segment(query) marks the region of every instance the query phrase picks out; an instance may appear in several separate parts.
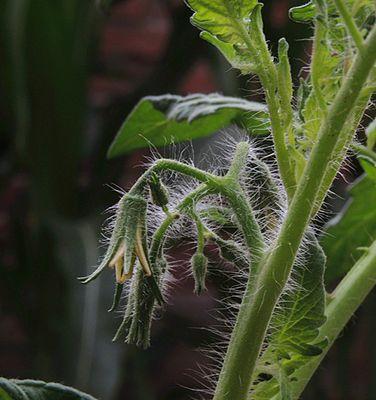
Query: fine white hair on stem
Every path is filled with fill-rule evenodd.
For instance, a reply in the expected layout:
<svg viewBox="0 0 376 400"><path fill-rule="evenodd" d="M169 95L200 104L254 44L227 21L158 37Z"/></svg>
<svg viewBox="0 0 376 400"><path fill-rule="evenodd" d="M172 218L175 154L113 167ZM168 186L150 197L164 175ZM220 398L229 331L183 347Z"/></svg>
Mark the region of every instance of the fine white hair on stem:
<svg viewBox="0 0 376 400"><path fill-rule="evenodd" d="M219 281L217 307L211 312L216 322L209 325L208 332L210 337L215 338L205 351L207 363L200 371L208 371L205 375L206 381L201 383L202 389L201 394L212 393L245 291L249 274L249 262L244 263L244 259L249 260L249 254L239 222L227 199L223 195L211 194L197 201L193 210L209 234L233 245L235 252L231 262L225 261L221 252L219 242L206 242L205 253L209 259L208 278ZM267 156L270 152L266 146L260 146L240 129L233 127L219 133L223 138L212 147L201 160L207 170L219 176L227 173L237 146L239 142L248 142L249 150L245 165L239 176L239 182L259 225L268 250L273 247L286 213L287 204L286 194L278 175L275 158ZM172 221L164 235L161 245L161 254L157 257L163 257L166 266L159 282L164 299L169 303L173 301L171 288L192 275L189 260L191 256L197 249L197 222L188 211L183 210L178 219ZM169 193L168 210L173 212L189 194L201 184L196 180L173 171L162 171L157 175ZM166 218L165 210L153 203L149 191L145 189L144 194L148 196L147 217L147 242L151 245L154 235ZM294 271L304 266L307 243L303 240L295 265L276 309L277 313L288 305L284 300L285 295L300 289L299 277ZM135 274L124 286L122 301L126 308L127 316L133 327L144 314L137 313L129 299L134 299L134 295L140 282L140 274ZM192 148L177 151L177 145L173 149L175 159L193 166L194 153ZM159 319L164 308L153 304L147 318ZM134 336L137 344L148 339L148 333L138 327ZM148 166L152 166L161 155L154 151L147 161ZM222 219L214 219L209 211L214 208L223 212ZM184 242L183 252L179 250L179 260L173 257L179 242ZM109 234L114 226L114 217L107 219ZM115 214L119 206L116 205L109 210ZM124 194L121 188L114 187L119 194ZM270 332L267 334L266 347ZM204 374L196 376L201 379ZM144 301L140 298L133 301Z"/></svg>

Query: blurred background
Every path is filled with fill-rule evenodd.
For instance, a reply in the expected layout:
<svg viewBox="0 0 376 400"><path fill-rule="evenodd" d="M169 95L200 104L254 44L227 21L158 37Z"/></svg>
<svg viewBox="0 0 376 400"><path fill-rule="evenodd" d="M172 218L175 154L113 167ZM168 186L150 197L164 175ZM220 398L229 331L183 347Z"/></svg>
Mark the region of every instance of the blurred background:
<svg viewBox="0 0 376 400"><path fill-rule="evenodd" d="M122 0L97 4L92 0L1 0L0 5L0 364L0 376L11 378L30 378L60 382L77 387L103 400L185 400L195 396L190 388L202 388L201 378L197 380L198 365L207 362L199 348L215 339L200 328L214 324L212 311L223 287L219 283L221 277L213 274L207 293L199 298L192 294L193 283L182 268L176 270L177 284L172 288L171 301L163 315L154 323L151 348L146 351L110 341L122 315L110 315L106 312L112 300L113 278L107 273L89 287L81 286L75 277L84 275L95 265L103 250L98 244L105 209L117 201L118 195L107 186L114 184L127 188L140 175L142 160L150 151L144 150L110 161L106 160L106 152L120 125L137 101L145 95L169 93L181 94L217 92L259 100L256 80L247 81L232 70L215 49L199 39L198 31L189 24L190 11L181 0ZM376 400L376 352L372 335L376 328L375 294L368 298L330 353L302 399L348 400ZM273 50L282 35L290 42L294 76L305 66L310 50L310 27L288 21L288 9L300 1L270 0L265 2L264 15L266 32ZM347 168L335 184L335 191L343 197L346 185L357 177L360 168L354 163L353 168ZM337 197L331 206L338 209L344 201ZM184 257L184 245L176 254Z"/></svg>

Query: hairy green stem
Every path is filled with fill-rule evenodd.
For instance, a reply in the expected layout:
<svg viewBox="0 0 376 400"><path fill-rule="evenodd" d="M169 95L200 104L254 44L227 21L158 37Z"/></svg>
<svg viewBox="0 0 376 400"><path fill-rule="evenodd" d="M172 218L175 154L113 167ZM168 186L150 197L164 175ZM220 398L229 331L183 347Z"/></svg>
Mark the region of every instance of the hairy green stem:
<svg viewBox="0 0 376 400"><path fill-rule="evenodd" d="M222 192L227 198L236 216L238 223L242 230L246 243L251 255L252 269L254 270L261 257L263 256L265 248L265 243L259 226L253 214L251 206L239 183L233 181L233 183L225 186Z"/></svg>
<svg viewBox="0 0 376 400"><path fill-rule="evenodd" d="M353 111L353 116L349 118L348 128L346 129L347 133L343 133L337 143L334 152L334 156L328 164L328 168L327 169L316 198L314 208L312 213L312 217L315 216L320 209L330 188L347 153L348 148L351 144L353 140L354 134L362 119L365 109L366 109L370 99L369 95L361 94Z"/></svg>
<svg viewBox="0 0 376 400"><path fill-rule="evenodd" d="M345 122L355 106L360 93L376 60L376 27L374 27L365 43L365 56L358 54L345 80L335 98L321 127L318 140L313 149L309 160L291 203L280 233L273 250L262 265L255 290L250 282L244 297L230 342L214 396L214 400L244 400L249 392L253 373L260 350L275 306L288 278L304 233L309 222L316 196L327 168L342 132Z"/></svg>
<svg viewBox="0 0 376 400"><path fill-rule="evenodd" d="M301 368L296 371L293 376L297 378L293 383L293 399L298 399L312 376L331 347L337 337L350 319L353 314L361 304L376 284L376 240L373 243L363 256L353 267L337 287L326 310L327 320L320 330L318 341L327 339L329 343L320 356L314 358Z"/></svg>
<svg viewBox="0 0 376 400"><path fill-rule="evenodd" d="M134 194L138 193L143 190L153 173L165 170L169 170L177 172L194 178L203 183L207 183L211 188L217 188L220 184L220 178L208 172L199 169L193 166L171 159L159 159L138 179L129 192L129 194Z"/></svg>
<svg viewBox="0 0 376 400"><path fill-rule="evenodd" d="M242 24L239 24L239 29L242 33L242 37L250 51L258 55L257 71L262 85L265 91L265 97L268 108L271 125L274 144L279 171L287 193L290 200L294 193L296 186L295 176L292 168L286 143L286 131L282 123L280 112L280 107L278 95L278 77L277 70L270 53L264 36L261 29L254 29L252 33L255 37L251 38L249 33ZM255 17L261 20L257 23L261 25L262 23L260 14L256 14Z"/></svg>
<svg viewBox="0 0 376 400"><path fill-rule="evenodd" d="M193 177L204 183L183 200L172 214L168 216L154 234L152 242L150 255L152 260L157 256L165 233L175 218L176 213L187 211L192 205L196 201L210 193L220 193L227 197L230 204L238 220L239 224L242 228L246 242L251 253L255 258L260 258L264 248L264 240L259 226L256 220L252 209L239 183L240 175L245 167L249 150L249 144L241 141L238 145L228 172L225 177L219 177L177 161L164 159L160 160L143 175L148 176L151 169L167 170L173 170Z"/></svg>
<svg viewBox="0 0 376 400"><path fill-rule="evenodd" d="M223 183L220 192L226 196L237 218L239 224L242 230L249 250L251 254L251 261L258 261L263 254L265 245L263 237L259 226L256 220L252 209L240 184L241 174L245 168L249 152L249 144L245 142L240 142L238 145L228 172L223 179Z"/></svg>
<svg viewBox="0 0 376 400"><path fill-rule="evenodd" d="M156 258L160 255L161 248L164 242L167 230L169 229L171 225L176 219L180 212L184 212L187 208L191 207L192 203L198 201L212 192L206 184L202 184L188 195L184 199L176 208L174 212L170 213L155 232L153 236L151 246L150 255L151 262L154 266Z"/></svg>
<svg viewBox="0 0 376 400"><path fill-rule="evenodd" d="M348 33L352 38L359 52L362 53L364 52L364 43L362 35L359 30L353 18L343 0L333 0L342 18L348 32Z"/></svg>

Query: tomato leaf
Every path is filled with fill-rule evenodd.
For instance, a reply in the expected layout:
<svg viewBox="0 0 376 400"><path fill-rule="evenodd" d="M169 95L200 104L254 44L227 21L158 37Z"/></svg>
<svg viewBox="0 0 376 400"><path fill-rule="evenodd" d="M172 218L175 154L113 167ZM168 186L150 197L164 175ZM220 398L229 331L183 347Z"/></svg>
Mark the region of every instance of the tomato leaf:
<svg viewBox="0 0 376 400"><path fill-rule="evenodd" d="M315 343L320 327L325 321L325 291L323 281L326 258L324 253L313 233L309 231L306 235L302 258L294 267L292 274L291 287L286 289L281 298L271 321L267 347L257 362L251 398L257 400L267 400L279 393L282 398L289 398L289 389L291 376L295 370L306 363L309 358L320 354L327 342ZM269 379L264 379L266 374Z"/></svg>
<svg viewBox="0 0 376 400"><path fill-rule="evenodd" d="M211 135L217 131L230 125L236 123L245 128L252 134L267 134L269 125L266 106L260 103L214 94L207 95L196 94L185 97L167 94L167 95L145 97L138 103L126 119L120 129L108 152L108 157L111 158L128 153L136 149L147 147L151 145L158 147Z"/></svg>
<svg viewBox="0 0 376 400"><path fill-rule="evenodd" d="M238 69L244 74L249 74L257 69L258 60L256 58L259 35L262 35L262 24L260 12L262 4L255 0L187 0L188 4L192 9L194 13L191 19L192 24L202 30L201 37L218 48L227 59L233 67Z"/></svg>
<svg viewBox="0 0 376 400"><path fill-rule="evenodd" d="M321 242L328 259L326 274L326 281L328 282L345 275L362 255L362 251L360 248L368 247L376 237L376 180L371 178L369 175L365 175L355 182L351 187L349 191L351 196L340 213L332 220L327 225L323 236ZM376 167L370 163L366 166L371 169L376 175Z"/></svg>
<svg viewBox="0 0 376 400"><path fill-rule="evenodd" d="M95 400L95 398L89 395L72 388L56 383L47 383L42 381L28 380L21 380L0 378L0 398L4 400Z"/></svg>

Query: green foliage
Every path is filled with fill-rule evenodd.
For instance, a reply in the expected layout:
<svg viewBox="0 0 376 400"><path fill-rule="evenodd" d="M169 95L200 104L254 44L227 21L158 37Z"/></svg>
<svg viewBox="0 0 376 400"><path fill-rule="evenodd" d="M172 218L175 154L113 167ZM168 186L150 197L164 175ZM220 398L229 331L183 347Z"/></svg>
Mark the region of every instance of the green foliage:
<svg viewBox="0 0 376 400"><path fill-rule="evenodd" d="M326 258L323 251L312 233L306 235L307 247L305 256L293 269L293 287L285 291L270 324L271 328L267 347L257 363L252 395L252 399L259 400L266 400L281 392L289 393L289 378L295 370L306 363L310 358L320 354L325 343L314 343L319 333L318 329L325 321L324 311L325 307L325 292L323 280ZM266 374L270 378L262 380Z"/></svg>
<svg viewBox="0 0 376 400"><path fill-rule="evenodd" d="M304 162L302 156L307 157L316 139L322 123L328 111L328 107L334 99L350 67L354 54L354 50L348 46L348 34L335 6L333 1L321 2L312 1L302 6L290 9L290 17L298 22L315 22L315 35L313 45L313 56L311 64L311 73L306 81L302 81L299 89L304 98L300 104L298 116L301 117L295 122L300 132L297 142L297 149L294 153L304 167ZM351 1L351 12L354 19L358 24L360 30L365 34L370 28L369 21L365 16L374 13L374 6L371 1L357 2ZM353 121L349 121L347 128L350 133L359 122L354 109Z"/></svg>
<svg viewBox="0 0 376 400"><path fill-rule="evenodd" d="M316 14L316 9L315 4L311 1L303 5L294 7L290 9L289 14L290 17L293 21L301 23L311 23L313 20Z"/></svg>
<svg viewBox="0 0 376 400"><path fill-rule="evenodd" d="M4 378L0 378L0 399L3 400L96 400L91 396L75 389L56 383L47 383L42 381L28 380L18 380L14 379L10 380Z"/></svg>
<svg viewBox="0 0 376 400"><path fill-rule="evenodd" d="M255 54L250 52L247 34L249 29L255 18L252 14L260 3L256 0L216 0L212 1L204 0L189 0L188 3L195 12L191 19L192 24L196 26L203 31L201 37L217 47L227 59L234 67L239 69L244 73L249 73L257 68L254 61Z"/></svg>
<svg viewBox="0 0 376 400"><path fill-rule="evenodd" d="M222 96L218 94L205 95L196 94L185 97L174 95L150 96L144 98L138 103L123 124L109 150L108 155L111 158L130 152L136 149L152 145L157 147L194 139L210 135L219 130L228 126L233 123L243 126L252 134L263 134L268 133L268 123L265 106L259 103L236 98Z"/></svg>
<svg viewBox="0 0 376 400"><path fill-rule="evenodd" d="M366 160L369 173L361 178L350 188L349 193L351 197L346 204L343 209L327 226L321 242L328 259L326 274L326 281L331 282L332 280L340 277L347 273L354 264L362 255L365 248L371 245L376 236L376 180L375 176L376 172L376 167Z"/></svg>

